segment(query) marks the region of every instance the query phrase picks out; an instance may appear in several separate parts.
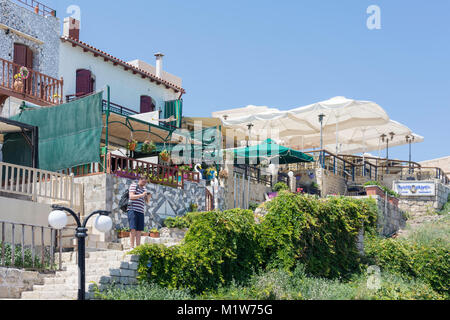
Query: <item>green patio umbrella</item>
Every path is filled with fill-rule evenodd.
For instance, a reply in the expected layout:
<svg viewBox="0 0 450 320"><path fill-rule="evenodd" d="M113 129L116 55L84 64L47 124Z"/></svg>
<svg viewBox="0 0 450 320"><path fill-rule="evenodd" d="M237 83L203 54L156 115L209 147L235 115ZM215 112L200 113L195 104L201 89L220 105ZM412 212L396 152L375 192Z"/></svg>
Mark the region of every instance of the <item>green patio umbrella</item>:
<svg viewBox="0 0 450 320"><path fill-rule="evenodd" d="M270 162L275 162L276 159L279 164L288 164L304 162L315 162L313 157L299 151L286 147L280 145L276 143L273 140L269 139L258 145L242 148L238 148L233 150L236 163L240 159L241 163L244 158L246 164L250 163L254 164L258 164L264 160L268 160Z"/></svg>

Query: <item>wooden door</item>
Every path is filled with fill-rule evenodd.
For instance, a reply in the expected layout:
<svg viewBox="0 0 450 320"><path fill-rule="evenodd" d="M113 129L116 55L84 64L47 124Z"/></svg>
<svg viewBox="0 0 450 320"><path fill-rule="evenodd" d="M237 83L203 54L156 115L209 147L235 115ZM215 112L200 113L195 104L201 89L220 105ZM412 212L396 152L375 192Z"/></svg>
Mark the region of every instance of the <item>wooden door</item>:
<svg viewBox="0 0 450 320"><path fill-rule="evenodd" d="M93 92L93 80L91 70L81 69L76 71L76 96L78 97L83 96L89 94Z"/></svg>

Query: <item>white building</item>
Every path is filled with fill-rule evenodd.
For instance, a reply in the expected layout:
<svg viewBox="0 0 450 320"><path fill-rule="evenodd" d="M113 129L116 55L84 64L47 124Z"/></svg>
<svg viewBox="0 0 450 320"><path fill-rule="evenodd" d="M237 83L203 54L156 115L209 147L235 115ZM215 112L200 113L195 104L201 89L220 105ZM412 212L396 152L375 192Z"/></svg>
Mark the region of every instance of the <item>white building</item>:
<svg viewBox="0 0 450 320"><path fill-rule="evenodd" d="M108 84L111 89L111 102L115 104L139 113L145 113L153 111L164 110L165 102L180 99L185 92L183 88L181 79L162 70L162 63L163 55L159 53L155 54L156 58L156 68L143 61L137 60L126 62L79 40L79 22L71 18L65 18L64 23L64 32L60 42L59 76L64 79L64 100L67 100L104 89Z"/></svg>

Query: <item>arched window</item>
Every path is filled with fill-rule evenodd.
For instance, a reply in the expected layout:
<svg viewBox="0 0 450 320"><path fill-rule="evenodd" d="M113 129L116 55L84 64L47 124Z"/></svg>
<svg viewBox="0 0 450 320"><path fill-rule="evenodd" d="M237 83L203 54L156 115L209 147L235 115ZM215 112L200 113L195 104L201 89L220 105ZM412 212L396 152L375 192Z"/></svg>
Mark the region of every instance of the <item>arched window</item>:
<svg viewBox="0 0 450 320"><path fill-rule="evenodd" d="M76 96L83 96L94 92L94 86L95 80L90 70L82 69L80 69L76 71Z"/></svg>
<svg viewBox="0 0 450 320"><path fill-rule="evenodd" d="M142 95L140 101L140 113L146 113L155 111L155 105L152 98L150 96Z"/></svg>

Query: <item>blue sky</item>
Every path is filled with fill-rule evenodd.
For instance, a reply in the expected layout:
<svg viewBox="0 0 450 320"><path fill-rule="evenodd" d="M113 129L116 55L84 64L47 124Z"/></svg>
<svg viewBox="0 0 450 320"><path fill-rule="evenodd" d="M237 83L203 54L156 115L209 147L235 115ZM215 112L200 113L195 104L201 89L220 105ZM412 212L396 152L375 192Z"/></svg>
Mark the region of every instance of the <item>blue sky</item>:
<svg viewBox="0 0 450 320"><path fill-rule="evenodd" d="M413 160L419 161L450 155L450 43L449 0L422 1L406 0L349 0L239 1L169 0L159 1L137 0L122 1L90 0L41 0L56 10L59 18L65 18L68 5L78 5L81 10L81 40L124 60L142 59L154 64L154 53L158 51L165 53L164 69L183 78L183 85L187 92L184 98L184 113L188 116L210 116L211 111L255 105L266 105L284 110L317 102L336 96L375 101L387 111L391 118L406 125L425 138L425 143L413 145ZM370 30L365 26L369 15L365 12L369 5L378 5L381 10L381 30ZM408 145L390 149L390 156L408 159Z"/></svg>

